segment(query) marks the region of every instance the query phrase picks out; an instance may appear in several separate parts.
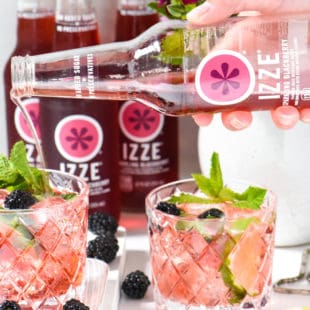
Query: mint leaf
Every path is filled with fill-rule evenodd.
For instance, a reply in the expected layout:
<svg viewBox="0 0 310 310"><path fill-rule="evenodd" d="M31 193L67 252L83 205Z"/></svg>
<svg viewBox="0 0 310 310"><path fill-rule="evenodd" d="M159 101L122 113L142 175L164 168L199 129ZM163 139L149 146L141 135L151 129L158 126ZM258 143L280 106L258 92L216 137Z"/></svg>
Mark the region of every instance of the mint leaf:
<svg viewBox="0 0 310 310"><path fill-rule="evenodd" d="M218 153L214 152L212 155L211 160L210 179L212 186L216 192L217 193L218 193L222 190L223 186L222 170L221 169L219 157Z"/></svg>
<svg viewBox="0 0 310 310"><path fill-rule="evenodd" d="M183 31L180 29L176 29L173 33L169 35L164 38L163 39L161 43L161 52L159 56L158 55L159 60L165 63L177 66L182 64L184 55L184 48Z"/></svg>
<svg viewBox="0 0 310 310"><path fill-rule="evenodd" d="M18 171L14 168L8 159L8 158L2 155L0 155L0 182L2 189L4 186L5 188L7 184L11 184L15 182L19 176L19 175Z"/></svg>
<svg viewBox="0 0 310 310"><path fill-rule="evenodd" d="M23 142L19 141L13 145L9 158L5 157L4 155L0 155L0 187L12 191L18 189L28 191L34 195L39 195L43 193L51 193L52 191L49 185L48 179L48 175L46 171L38 169L29 165L27 158L25 146Z"/></svg>
<svg viewBox="0 0 310 310"><path fill-rule="evenodd" d="M217 153L213 153L211 159L210 179L200 174L194 174L192 175L195 180L196 183L201 191L205 194L210 197L217 198L219 197L219 195L223 188L223 184L222 173L219 160L219 156Z"/></svg>
<svg viewBox="0 0 310 310"><path fill-rule="evenodd" d="M238 207L240 208L256 210L260 209L260 207L264 200L267 190L265 189L252 186L250 186L240 195L234 200L234 204Z"/></svg>
<svg viewBox="0 0 310 310"><path fill-rule="evenodd" d="M186 17L187 13L204 2L206 1L204 0L196 0L198 1L192 0L172 0L168 1L158 1L149 3L149 7L153 10L157 12L157 13L170 19L175 19L186 20Z"/></svg>
<svg viewBox="0 0 310 310"><path fill-rule="evenodd" d="M188 203L209 204L217 202L215 200L197 196L198 195L194 195L185 193L181 193L180 195L175 195L171 196L168 200L169 203Z"/></svg>
<svg viewBox="0 0 310 310"><path fill-rule="evenodd" d="M244 192L238 193L224 185L218 152L213 152L211 159L210 178L200 174L192 174L193 177L199 189L207 197L203 197L192 194L183 193L170 197L169 201L175 203L197 203L206 204L226 202L232 202L233 206L244 209L258 210L263 202L267 191L266 189L253 186L249 186Z"/></svg>
<svg viewBox="0 0 310 310"><path fill-rule="evenodd" d="M10 156L10 161L12 166L18 172L20 176L24 179L27 186L26 190L30 191L35 195L44 192L49 191L48 178L46 172L30 166L27 159L26 151L24 143L20 141L14 144L12 148Z"/></svg>

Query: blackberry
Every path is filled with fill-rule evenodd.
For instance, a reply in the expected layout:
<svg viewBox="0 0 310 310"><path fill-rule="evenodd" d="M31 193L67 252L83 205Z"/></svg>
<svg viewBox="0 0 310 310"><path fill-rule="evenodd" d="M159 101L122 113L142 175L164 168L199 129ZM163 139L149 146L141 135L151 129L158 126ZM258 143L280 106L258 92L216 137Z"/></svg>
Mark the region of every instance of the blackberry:
<svg viewBox="0 0 310 310"><path fill-rule="evenodd" d="M222 210L215 208L211 208L198 215L198 218L202 219L209 218L209 219L216 218L220 218L224 217L225 214L224 213Z"/></svg>
<svg viewBox="0 0 310 310"><path fill-rule="evenodd" d="M122 283L121 290L130 298L135 299L139 299L143 298L146 292L148 287L150 284L150 282L148 278L142 271L138 270L135 271L130 273L126 276L126 277Z"/></svg>
<svg viewBox="0 0 310 310"><path fill-rule="evenodd" d="M111 234L106 234L108 235L102 235L98 236L94 239L88 242L87 251L87 256L93 258L97 258L109 263L115 259L117 253L119 248L118 241L115 237L115 236Z"/></svg>
<svg viewBox="0 0 310 310"><path fill-rule="evenodd" d="M162 201L161 203L160 201L156 207L156 209L157 209L168 214L179 216L181 213L180 209L176 207L176 204Z"/></svg>
<svg viewBox="0 0 310 310"><path fill-rule="evenodd" d="M21 308L16 302L8 300L4 301L0 306L0 310L21 310Z"/></svg>
<svg viewBox="0 0 310 310"><path fill-rule="evenodd" d="M78 300L76 299L71 299L64 304L63 309L64 310L89 310L89 307L84 304Z"/></svg>
<svg viewBox="0 0 310 310"><path fill-rule="evenodd" d="M28 192L21 190L15 190L6 196L4 203L4 207L10 209L27 209L31 206L37 202L37 200Z"/></svg>
<svg viewBox="0 0 310 310"><path fill-rule="evenodd" d="M115 218L111 215L100 212L96 212L89 215L88 225L90 230L96 234L99 235L103 234L108 231L114 233L115 233L118 227L118 224Z"/></svg>

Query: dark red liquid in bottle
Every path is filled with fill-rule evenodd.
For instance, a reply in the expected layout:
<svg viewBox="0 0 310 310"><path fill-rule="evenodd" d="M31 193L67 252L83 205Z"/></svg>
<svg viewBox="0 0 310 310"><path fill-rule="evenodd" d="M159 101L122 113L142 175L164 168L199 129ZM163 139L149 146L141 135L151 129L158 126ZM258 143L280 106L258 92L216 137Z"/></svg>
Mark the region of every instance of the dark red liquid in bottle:
<svg viewBox="0 0 310 310"><path fill-rule="evenodd" d="M42 102L40 111L41 117L42 145L46 162L48 167L75 174L85 179L90 187L90 213L98 211L111 214L118 220L120 215L119 202L118 169L118 147L117 104L106 101L79 99L45 98ZM80 29L76 27L64 26L58 23L54 44L54 50L62 50L99 44L99 35L97 24L81 25ZM75 56L74 61L79 63L79 57Z"/></svg>
<svg viewBox="0 0 310 310"><path fill-rule="evenodd" d="M165 183L178 179L178 121L176 118L166 117L134 100L120 103L119 119L120 127L120 163L119 161L120 173L121 207L125 212L136 213L144 213L145 209L145 197L150 190ZM124 11L119 10L117 16L117 26L116 37L117 41L124 41L132 39L159 21L158 15L148 11L136 13L132 10L127 11L124 7Z"/></svg>
<svg viewBox="0 0 310 310"><path fill-rule="evenodd" d="M53 12L45 12L25 12L18 17L17 40L17 44L11 56L20 55L33 55L50 52L52 49L53 36L55 27L55 21ZM24 141L27 151L28 162L35 166L41 166L41 161L38 155L33 137L26 122L20 111L10 99L11 81L11 65L10 58L6 65L4 76L5 86L6 108L7 135L8 141L8 149L10 150L15 142L22 140ZM23 101L33 121L40 138L39 123L39 104L40 100L37 98L30 98Z"/></svg>

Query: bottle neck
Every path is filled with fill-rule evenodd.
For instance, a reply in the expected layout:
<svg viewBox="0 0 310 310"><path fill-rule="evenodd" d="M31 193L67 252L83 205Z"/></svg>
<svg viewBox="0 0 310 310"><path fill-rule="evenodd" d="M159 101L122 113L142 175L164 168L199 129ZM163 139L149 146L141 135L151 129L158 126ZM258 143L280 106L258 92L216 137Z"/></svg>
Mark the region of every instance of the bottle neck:
<svg viewBox="0 0 310 310"><path fill-rule="evenodd" d="M96 17L94 5L92 0L57 0L56 5L56 23L68 24L72 26L76 25L78 26L96 21Z"/></svg>
<svg viewBox="0 0 310 310"><path fill-rule="evenodd" d="M98 44L100 43L98 25L96 18L95 9L92 0L57 0L56 7L56 30L54 44L54 50L59 50L86 46Z"/></svg>
<svg viewBox="0 0 310 310"><path fill-rule="evenodd" d="M25 53L33 54L50 52L52 48L52 41L55 25L55 10L54 1L46 0L35 0L31 1L19 0L18 5L17 16L18 20L17 24L17 45L16 50L20 53Z"/></svg>
<svg viewBox="0 0 310 310"><path fill-rule="evenodd" d="M55 1L53 0L18 0L17 5L17 11L19 16L28 15L28 14L32 15L32 16L36 14L38 15L42 12L43 15L45 15L45 12L54 12L55 10Z"/></svg>
<svg viewBox="0 0 310 310"><path fill-rule="evenodd" d="M154 14L154 11L148 7L148 4L152 1L150 0L119 0L118 5L118 11L119 11L121 15L135 15L133 16L140 15L145 15Z"/></svg>
<svg viewBox="0 0 310 310"><path fill-rule="evenodd" d="M163 39L174 29L183 29L187 25L182 21L171 21L164 23L159 23L140 36L130 41L98 45L73 51L69 50L35 56L21 57L13 57L11 62L12 74L12 87L15 95L21 97L32 96L88 98L95 98L109 100L127 100L134 99L136 86L142 84L149 90L149 83L153 83L152 69L164 66L163 73L167 64L161 63L161 58L157 58L162 45L158 44L158 39ZM144 90L140 93L144 96Z"/></svg>
<svg viewBox="0 0 310 310"><path fill-rule="evenodd" d="M116 34L116 41L125 41L130 40L134 38L143 32L150 27L159 22L159 15L154 11L148 7L150 0L119 0L119 8L117 13Z"/></svg>

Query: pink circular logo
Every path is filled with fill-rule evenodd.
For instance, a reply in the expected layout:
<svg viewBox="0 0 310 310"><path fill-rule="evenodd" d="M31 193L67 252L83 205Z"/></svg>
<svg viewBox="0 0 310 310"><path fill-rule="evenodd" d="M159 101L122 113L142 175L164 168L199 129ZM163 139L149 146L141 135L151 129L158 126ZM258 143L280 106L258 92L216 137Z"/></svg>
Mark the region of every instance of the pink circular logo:
<svg viewBox="0 0 310 310"><path fill-rule="evenodd" d="M103 141L103 134L101 126L94 118L84 115L77 115L79 114L66 117L57 124L54 135L56 146L61 155L68 160L72 162L84 162L89 161L95 157L101 149Z"/></svg>
<svg viewBox="0 0 310 310"><path fill-rule="evenodd" d="M29 143L35 143L35 141L31 131L21 110L18 106L15 110L14 116L15 126L19 135L20 135L22 139ZM40 102L38 98L31 98L29 99L23 100L22 104L25 108L33 124L38 135L39 139L41 139L41 132L39 126L39 106Z"/></svg>
<svg viewBox="0 0 310 310"><path fill-rule="evenodd" d="M164 122L164 117L158 112L152 109L147 107L140 103L135 101L128 101L121 106L119 117L119 121L122 132L130 139L137 142L147 142L152 140L158 136L162 129Z"/></svg>
<svg viewBox="0 0 310 310"><path fill-rule="evenodd" d="M255 85L255 73L251 64L245 56L237 52L229 50L221 50L211 53L205 57L199 65L196 72L195 83L198 94L203 100L211 104L218 105L230 105L238 103L244 100L253 92Z"/></svg>

